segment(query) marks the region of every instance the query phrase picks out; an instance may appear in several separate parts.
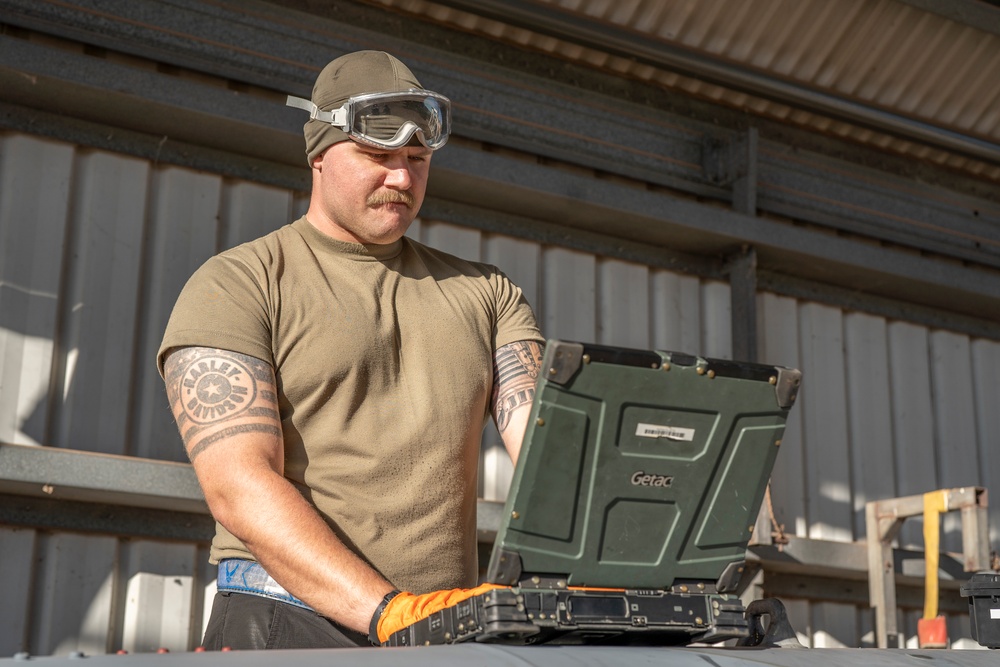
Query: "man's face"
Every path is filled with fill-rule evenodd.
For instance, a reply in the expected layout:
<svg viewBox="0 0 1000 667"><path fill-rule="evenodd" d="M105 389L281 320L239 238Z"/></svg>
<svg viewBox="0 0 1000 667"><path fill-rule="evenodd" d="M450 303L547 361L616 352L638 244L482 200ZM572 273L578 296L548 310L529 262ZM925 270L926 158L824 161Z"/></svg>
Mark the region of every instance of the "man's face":
<svg viewBox="0 0 1000 667"><path fill-rule="evenodd" d="M307 218L320 230L339 240L370 244L389 244L402 237L418 212L424 198L432 150L422 146L408 146L394 150L377 149L349 140L334 144L313 162L314 176L313 193Z"/></svg>

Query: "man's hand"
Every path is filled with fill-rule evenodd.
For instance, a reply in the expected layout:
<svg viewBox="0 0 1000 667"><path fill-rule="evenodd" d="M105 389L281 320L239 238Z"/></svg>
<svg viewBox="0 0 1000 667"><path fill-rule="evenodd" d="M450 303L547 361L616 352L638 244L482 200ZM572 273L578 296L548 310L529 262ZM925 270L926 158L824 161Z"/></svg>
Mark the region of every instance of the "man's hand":
<svg viewBox="0 0 1000 667"><path fill-rule="evenodd" d="M391 599L382 612L377 622L377 638L383 644L395 632L427 617L436 612L470 598L500 587L494 584L483 584L475 588L443 590L435 591L421 595L416 595L403 591Z"/></svg>

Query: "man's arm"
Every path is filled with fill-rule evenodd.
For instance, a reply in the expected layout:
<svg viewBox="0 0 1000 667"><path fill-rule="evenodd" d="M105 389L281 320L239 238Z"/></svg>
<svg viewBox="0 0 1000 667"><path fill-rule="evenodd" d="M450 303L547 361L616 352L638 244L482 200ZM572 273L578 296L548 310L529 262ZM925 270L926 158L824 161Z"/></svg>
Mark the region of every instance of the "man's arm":
<svg viewBox="0 0 1000 667"><path fill-rule="evenodd" d="M512 461L516 464L526 427L535 390L535 386L542 360L542 344L532 341L517 341L497 349L494 355L494 383L492 400L493 416L502 439Z"/></svg>
<svg viewBox="0 0 1000 667"><path fill-rule="evenodd" d="M294 486L283 477L284 453L273 368L269 364L249 356L212 348L186 347L172 350L164 363L165 384L173 415L213 516L244 543L269 574L291 593L325 616L367 635L372 614L384 595L394 587L345 546Z"/></svg>

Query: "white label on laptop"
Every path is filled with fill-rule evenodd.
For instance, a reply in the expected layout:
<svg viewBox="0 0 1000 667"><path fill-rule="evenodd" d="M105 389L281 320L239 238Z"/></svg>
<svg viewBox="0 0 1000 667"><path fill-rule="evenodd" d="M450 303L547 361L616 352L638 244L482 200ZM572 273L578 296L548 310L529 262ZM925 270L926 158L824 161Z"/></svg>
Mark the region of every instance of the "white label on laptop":
<svg viewBox="0 0 1000 667"><path fill-rule="evenodd" d="M666 438L671 440L684 441L693 441L695 432L693 429L642 423L637 424L636 436L652 438Z"/></svg>
<svg viewBox="0 0 1000 667"><path fill-rule="evenodd" d="M1000 619L1000 608L992 608L994 609L990 609L990 616L992 620Z"/></svg>

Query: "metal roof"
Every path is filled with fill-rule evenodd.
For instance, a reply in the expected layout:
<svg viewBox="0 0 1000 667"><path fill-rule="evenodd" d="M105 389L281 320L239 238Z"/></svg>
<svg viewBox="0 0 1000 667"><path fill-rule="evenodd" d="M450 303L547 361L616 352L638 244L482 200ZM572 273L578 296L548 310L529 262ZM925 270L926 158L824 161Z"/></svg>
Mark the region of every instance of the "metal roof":
<svg viewBox="0 0 1000 667"><path fill-rule="evenodd" d="M374 3L620 75L626 76L764 116L947 166L1000 181L1000 6L979 0L515 0L369 0Z"/></svg>

